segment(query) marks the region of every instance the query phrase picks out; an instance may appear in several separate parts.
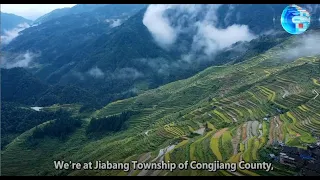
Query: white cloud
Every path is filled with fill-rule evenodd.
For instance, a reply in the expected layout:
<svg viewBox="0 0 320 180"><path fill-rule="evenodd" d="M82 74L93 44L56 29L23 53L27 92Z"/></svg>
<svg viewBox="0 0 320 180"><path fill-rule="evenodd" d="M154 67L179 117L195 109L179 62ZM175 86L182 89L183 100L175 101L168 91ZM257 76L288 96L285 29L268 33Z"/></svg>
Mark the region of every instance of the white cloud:
<svg viewBox="0 0 320 180"><path fill-rule="evenodd" d="M176 42L176 40L180 34L184 33L193 36L193 42L192 47L193 53L198 53L202 52L206 55L214 55L218 51L231 45L239 41L249 41L256 37L256 36L251 33L246 25L235 24L223 29L216 27L218 20L216 13L221 5L216 4L212 5L191 4L186 4L182 5L150 5L144 15L143 22L153 36L158 45L166 49ZM235 6L230 6L231 11ZM228 21L227 16L223 21ZM178 44L175 48L180 47ZM226 15L230 17L230 14Z"/></svg>
<svg viewBox="0 0 320 180"><path fill-rule="evenodd" d="M313 56L320 55L320 45L319 47L320 41L320 33L312 33L308 34L303 34L300 36L296 36L294 40L295 42L291 44L292 45L286 49L288 50L284 50L280 52L280 55L281 59L286 60L294 60L300 57L309 56Z"/></svg>
<svg viewBox="0 0 320 180"><path fill-rule="evenodd" d="M205 55L212 55L219 50L226 48L237 42L242 41L249 41L255 38L255 36L249 32L248 26L244 25L234 25L230 26L225 29L219 29L207 23L198 23L198 35L197 33L195 37L194 35L194 40L192 45L196 51L202 48L204 48Z"/></svg>
<svg viewBox="0 0 320 180"><path fill-rule="evenodd" d="M228 6L228 10L226 15L224 19L224 23L227 24L229 24L230 18L230 17L232 14L236 6L237 5L231 4L229 5Z"/></svg>
<svg viewBox="0 0 320 180"><path fill-rule="evenodd" d="M104 74L101 69L100 70L97 66L92 68L87 72L93 77L96 78L103 78L104 76Z"/></svg>
<svg viewBox="0 0 320 180"><path fill-rule="evenodd" d="M18 55L18 56L11 61L10 62L4 57L1 58L1 65L5 68L9 69L17 67L27 68L31 67L32 62L37 55L28 51L26 53Z"/></svg>
<svg viewBox="0 0 320 180"><path fill-rule="evenodd" d="M117 70L113 72L115 73L110 74L111 78L114 79L134 79L132 80L139 78L143 76L143 74L137 70L133 68L126 67L126 68L117 69Z"/></svg>
<svg viewBox="0 0 320 180"><path fill-rule="evenodd" d="M1 11L7 13L13 13L13 14L21 16L31 20L34 20L43 15L52 11L53 10L60 8L69 7L76 5L77 4L1 4Z"/></svg>
<svg viewBox="0 0 320 180"><path fill-rule="evenodd" d="M31 27L26 23L22 23L24 24L19 24L16 28L9 30L4 30L4 35L1 36L1 43L4 44L9 44L12 40L18 36L19 36L19 32L20 32L25 29L29 27Z"/></svg>
<svg viewBox="0 0 320 180"><path fill-rule="evenodd" d="M146 64L152 68L156 72L161 75L167 76L174 72L178 69L182 71L188 71L191 67L195 68L204 63L215 60L215 56L217 52L231 47L235 43L241 41L249 41L257 37L257 36L251 33L248 26L240 24L233 24L225 28L218 28L218 21L217 12L221 5L217 4L208 5L194 4L184 4L182 5L150 5L144 15L143 23L149 31L158 45L167 50L172 50L181 52L181 58L174 62L167 59L157 58L140 59L141 62ZM228 17L224 17L222 21L228 22L231 14L227 13ZM236 48L240 51L244 48L238 47L238 46L242 46L241 42ZM235 5L229 7L230 11L234 9ZM188 41L185 37L192 38Z"/></svg>
<svg viewBox="0 0 320 180"><path fill-rule="evenodd" d="M167 50L171 50L181 52L181 57L173 62L168 59L158 58L154 58L140 59L141 63L147 64L149 66L160 75L167 76L177 71L177 69L188 72L191 66L193 69L200 67L204 64L215 60L215 56L217 52L226 50L232 47L234 50L241 52L247 48L243 47L243 43L239 43L235 48L231 45L240 41L249 41L257 37L257 36L251 33L247 25L239 24L233 24L225 28L218 27L219 22L218 21L217 12L221 5L217 4L208 5L194 4L184 4L182 5L150 5L144 15L143 23L149 31L158 45ZM227 12L227 17L223 17L222 21L228 23L231 14ZM233 11L236 5L231 5L228 9Z"/></svg>
<svg viewBox="0 0 320 180"><path fill-rule="evenodd" d="M145 14L143 19L143 23L148 29L152 34L156 42L157 41L158 42L160 46L164 47L164 48L171 44L175 42L176 38L176 33L175 29L171 26L169 21L163 14L166 10L172 7L172 5L149 5L149 6Z"/></svg>
<svg viewBox="0 0 320 180"><path fill-rule="evenodd" d="M122 22L121 21L120 19L115 19L117 20L113 20L110 25L110 27L114 28L115 27L120 26Z"/></svg>

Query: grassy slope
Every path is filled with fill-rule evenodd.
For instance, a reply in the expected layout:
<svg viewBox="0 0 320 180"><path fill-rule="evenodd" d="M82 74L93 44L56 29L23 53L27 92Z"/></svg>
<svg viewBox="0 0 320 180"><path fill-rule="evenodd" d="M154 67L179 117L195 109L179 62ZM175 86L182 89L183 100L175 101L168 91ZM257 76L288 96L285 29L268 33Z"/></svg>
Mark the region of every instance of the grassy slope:
<svg viewBox="0 0 320 180"><path fill-rule="evenodd" d="M52 139L44 139L37 147L30 149L25 145L24 140L30 131L21 135L2 152L2 175L111 175L127 175L118 171L54 171L53 160L61 160L79 162L100 160L121 162L130 159L139 159L143 154L151 152L152 157L147 160L150 161L158 155L159 150L168 146L173 143L185 142L170 152L170 161L177 162L194 159L202 161L211 161L221 159L238 159L242 158L252 160L259 159L259 150L266 146L268 141L283 140L287 143L294 146L302 146L304 142L311 142L315 140L311 137L310 130L320 135L320 127L319 123L320 113L319 108L320 98L312 99L315 95L312 90L320 92L320 88L314 79L319 79L320 75L319 69L319 57L307 57L298 59L292 62L283 63L281 58L277 54L280 49L276 47L267 52L242 63L230 66L211 67L188 79L174 82L153 90L148 91L136 97L111 103L105 107L92 114L93 117L101 117L120 113L125 110L137 110L141 113L132 117L129 122L129 129L111 136L107 136L99 140L89 140L85 134L85 124L79 129L65 142L58 142ZM218 130L228 127L229 130L243 125L246 121L248 128L242 128L242 134L238 143L238 154L232 155L233 151L224 150L230 148L230 134L234 139L238 134ZM255 127L253 120L261 123L266 114L270 114L272 118L278 115L276 108L283 108L289 111L273 122L263 124L263 135L259 138L258 131L259 127ZM233 175L226 171L211 172L205 171L176 171L172 174L181 175ZM190 132L189 127L196 131L208 122L215 127L202 135L190 137L188 141L182 141ZM275 175L291 174L277 167L277 170L269 173ZM258 172L241 171L237 173L248 175L258 175ZM283 98L284 90L290 94ZM211 152L219 150L219 157L216 152ZM215 134L219 132L224 132L220 135ZM137 175L139 171L131 174ZM275 126L281 126L280 130ZM164 171L160 175L168 173Z"/></svg>

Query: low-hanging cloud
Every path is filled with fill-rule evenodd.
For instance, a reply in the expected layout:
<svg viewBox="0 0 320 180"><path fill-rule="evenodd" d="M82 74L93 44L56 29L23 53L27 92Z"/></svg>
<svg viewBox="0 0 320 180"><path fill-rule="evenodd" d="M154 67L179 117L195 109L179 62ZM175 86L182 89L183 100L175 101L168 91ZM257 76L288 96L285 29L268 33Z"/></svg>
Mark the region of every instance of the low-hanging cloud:
<svg viewBox="0 0 320 180"><path fill-rule="evenodd" d="M320 55L320 45L319 47L320 41L320 33L310 33L306 34L302 34L301 36L297 36L294 40L295 42L289 47L287 49L280 52L280 58L284 60L294 60L301 57L308 56L315 56Z"/></svg>
<svg viewBox="0 0 320 180"><path fill-rule="evenodd" d="M145 14L143 19L143 23L148 29L152 34L155 40L160 46L164 48L174 43L177 37L175 36L177 35L175 30L170 24L169 19L168 19L164 17L164 12L168 9L172 7L172 5L150 5L147 10Z"/></svg>
<svg viewBox="0 0 320 180"><path fill-rule="evenodd" d="M30 25L26 23L21 23L23 24L19 24L17 27L10 30L4 30L4 35L1 35L1 44L5 44L3 45L9 44L12 40L18 36L19 36L19 33L23 30L29 27L30 27Z"/></svg>
<svg viewBox="0 0 320 180"><path fill-rule="evenodd" d="M113 28L121 25L123 21L120 19L106 19L105 22L108 23L111 28Z"/></svg>
<svg viewBox="0 0 320 180"><path fill-rule="evenodd" d="M199 23L198 26L198 33L194 36L194 40L192 45L194 50L198 50L199 48L203 48L206 55L211 55L218 51L219 50L226 48L237 42L242 41L249 41L255 38L255 36L254 35L250 33L248 27L245 25L234 25L230 26L225 29L219 29L207 23Z"/></svg>
<svg viewBox="0 0 320 180"><path fill-rule="evenodd" d="M96 66L92 68L87 72L88 75L98 79L113 80L129 80L127 79L133 80L143 77L143 73L139 72L137 69L129 67L122 68L114 70L113 72L109 71L104 71L99 68ZM82 76L83 78L83 75Z"/></svg>
<svg viewBox="0 0 320 180"><path fill-rule="evenodd" d="M177 70L177 69L182 70L186 70L191 66L189 65L194 64L194 61L193 60L195 59L193 55L183 55L181 58L176 61L171 61L162 57L154 58L144 58L136 59L136 62L139 63L146 65L155 73L156 73L161 76L168 76L173 73L178 71Z"/></svg>
<svg viewBox="0 0 320 180"><path fill-rule="evenodd" d="M248 25L235 24L223 29L217 27L218 19L216 13L221 5L216 4L214 5L206 5L196 4L190 5L186 4L184 5L149 5L143 19L143 23L152 35L159 46L166 49L171 47L177 40L180 34L186 33L193 36L192 49L193 53L202 53L206 55L213 55L218 51L231 45L239 41L249 41L257 37L249 31ZM233 10L234 6L230 6L231 10ZM224 20L228 21L227 16Z"/></svg>
<svg viewBox="0 0 320 180"><path fill-rule="evenodd" d="M110 73L110 77L113 79L130 79L134 80L139 78L143 76L143 74L134 68L126 67L127 68L123 68L115 70L111 75Z"/></svg>
<svg viewBox="0 0 320 180"><path fill-rule="evenodd" d="M33 61L34 61L35 57L37 57L40 55L38 54L32 53L28 51L26 53L18 55L18 56L11 60L7 60L7 58L2 56L1 61L1 65L4 69L5 68L9 69L17 67L28 68L33 67L31 66L35 65Z"/></svg>
<svg viewBox="0 0 320 180"><path fill-rule="evenodd" d="M229 23L231 19L231 16L236 6L237 5L231 4L228 6L228 10L226 15L224 19L224 23L226 24L230 24Z"/></svg>
<svg viewBox="0 0 320 180"><path fill-rule="evenodd" d="M229 49L235 49L232 45L238 42L247 42L257 37L259 37L251 32L247 25L239 24L232 24L224 28L220 27L217 12L222 5L218 4L207 5L195 4L183 4L181 5L149 5L143 17L143 23L151 34L157 44L164 49L180 53L180 58L175 58L175 61L161 58L150 58L142 60L143 64L147 64L151 68L160 75L166 76L170 76L170 74L175 73L177 69L188 72L190 68L193 69L201 68L212 63L216 58L219 52L225 51ZM228 12L226 17L221 20L226 24L229 24L231 14L237 5L228 5L230 12ZM246 50L246 48L241 48L242 43L238 43L237 50Z"/></svg>
<svg viewBox="0 0 320 180"><path fill-rule="evenodd" d="M103 78L104 76L104 75L103 71L96 66L92 68L88 71L88 74L95 78Z"/></svg>
<svg viewBox="0 0 320 180"><path fill-rule="evenodd" d="M156 72L160 75L168 75L169 73L168 71L170 67L172 67L169 62L169 61L164 58L160 57L158 58L143 58L136 60L137 62L145 64L149 66L152 70Z"/></svg>
<svg viewBox="0 0 320 180"><path fill-rule="evenodd" d="M114 28L115 27L120 26L122 23L120 19L117 19L113 21L110 25L110 27Z"/></svg>

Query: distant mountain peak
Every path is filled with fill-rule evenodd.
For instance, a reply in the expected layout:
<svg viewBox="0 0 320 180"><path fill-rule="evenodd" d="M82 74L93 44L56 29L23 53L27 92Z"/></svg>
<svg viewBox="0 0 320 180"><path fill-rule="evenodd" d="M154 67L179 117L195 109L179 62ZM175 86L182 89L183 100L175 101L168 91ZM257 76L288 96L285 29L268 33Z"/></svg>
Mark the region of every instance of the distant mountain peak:
<svg viewBox="0 0 320 180"><path fill-rule="evenodd" d="M6 43L10 41L17 36L20 31L28 27L32 24L32 20L27 19L21 16L16 15L11 13L7 13L1 12L1 37L2 43L6 44Z"/></svg>
<svg viewBox="0 0 320 180"><path fill-rule="evenodd" d="M105 4L79 4L72 7L68 7L56 9L42 16L35 20L35 23L42 23L64 16L73 14L77 14L87 12L89 12L99 7L105 6Z"/></svg>

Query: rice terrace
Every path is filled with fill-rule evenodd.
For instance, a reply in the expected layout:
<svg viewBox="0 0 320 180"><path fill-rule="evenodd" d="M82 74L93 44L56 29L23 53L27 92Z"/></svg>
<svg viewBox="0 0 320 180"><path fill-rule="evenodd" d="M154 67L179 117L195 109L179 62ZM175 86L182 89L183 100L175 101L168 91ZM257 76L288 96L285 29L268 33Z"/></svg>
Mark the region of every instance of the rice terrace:
<svg viewBox="0 0 320 180"><path fill-rule="evenodd" d="M316 42L320 42L320 29L311 29L301 36L293 36L272 31L258 31L262 35L243 42L233 42L215 54L216 64L206 61L202 64L187 66L196 56L188 56L189 59L174 61L187 46L171 46L179 49L170 54L170 50L154 45L155 41L146 26L154 21L143 19L151 12L147 6L138 11L134 8L128 13L129 6L123 10L116 8L118 12L108 9L112 18L99 20L106 11L102 9L82 14L73 14L48 21L25 30L4 49L11 55L15 55L15 48L19 49L33 40L28 34L38 33L46 39L48 35L43 29L64 25L71 29L69 34L83 43L74 45L71 39L65 51L76 51L77 53L60 56L59 48L63 49L66 42L57 42L58 48L52 48L54 41L41 53L41 59L27 71L16 68L3 68L1 85L12 88L2 93L9 98L2 100L2 120L1 175L76 176L255 176L275 176L320 175L320 53L309 53L309 46L299 47L301 38L310 37ZM217 13L221 13L217 29L210 29L207 24L199 33L208 29L224 35L223 28L243 28L236 25L228 26L227 10L224 5ZM85 163L91 161L96 168L85 170L80 168L76 170L65 169L63 164L56 164L57 161ZM181 44L201 39L201 35L181 37L177 33L176 41ZM79 18L86 23L74 29L66 25L72 21L80 23ZM189 169L180 169L174 166L189 161ZM180 21L172 22L173 31L183 27ZM242 12L249 7L240 5L234 7L236 12ZM50 62L45 60L50 53L58 57ZM181 66L180 72L171 73L171 67ZM169 10L172 16L184 7ZM184 23L204 16L200 13ZM27 99L18 97L22 91L26 93ZM250 29L257 30L261 26L249 25ZM254 17L242 22L260 21ZM43 44L34 43L32 47L40 48ZM86 39L94 38L89 46ZM237 18L237 14L230 11L231 16ZM189 74L181 74L185 67ZM312 52L320 49L316 47L311 47ZM87 72L87 66L95 67ZM209 50L202 47L196 51ZM106 33L99 37L100 30ZM195 27L200 28L201 23L197 23ZM57 36L66 33L61 30ZM19 84L19 88L14 88L15 83ZM212 41L200 41L207 44ZM191 8L186 13L196 10ZM47 82L43 84L41 78ZM31 95L39 91L38 95ZM63 68L55 70L58 66Z"/></svg>

